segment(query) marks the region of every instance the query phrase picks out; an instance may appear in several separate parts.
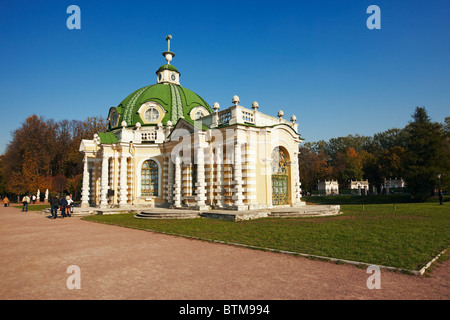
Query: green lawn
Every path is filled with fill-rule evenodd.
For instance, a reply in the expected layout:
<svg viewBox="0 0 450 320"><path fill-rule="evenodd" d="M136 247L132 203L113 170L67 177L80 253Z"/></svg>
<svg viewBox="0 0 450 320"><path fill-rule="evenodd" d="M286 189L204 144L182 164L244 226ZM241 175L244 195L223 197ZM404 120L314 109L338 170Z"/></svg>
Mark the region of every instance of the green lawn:
<svg viewBox="0 0 450 320"><path fill-rule="evenodd" d="M343 215L330 217L312 218L270 218L248 221L230 222L206 219L178 220L144 220L134 218L133 214L111 215L96 215L83 218L88 220L160 232L196 237L207 240L217 240L254 246L356 261L413 270L418 270L448 246L450 242L450 205L440 206L436 203L403 203L401 204L351 205L342 205Z"/></svg>

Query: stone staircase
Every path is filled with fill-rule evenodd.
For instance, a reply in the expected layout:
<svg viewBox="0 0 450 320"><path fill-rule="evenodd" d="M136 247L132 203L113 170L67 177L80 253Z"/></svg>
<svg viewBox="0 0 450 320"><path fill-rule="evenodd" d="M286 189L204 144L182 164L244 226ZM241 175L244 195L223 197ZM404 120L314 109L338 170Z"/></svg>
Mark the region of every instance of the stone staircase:
<svg viewBox="0 0 450 320"><path fill-rule="evenodd" d="M80 208L74 208L73 216L82 216L94 214L108 214L135 213L135 218L142 219L193 219L202 217L212 219L232 221L237 221L250 220L264 218L285 218L329 216L338 215L342 213L339 205L306 205L298 207L292 207L276 208L257 210L240 211L226 210L219 210L201 211L188 208L179 209L159 208L134 208L126 209L112 208L108 209L88 208L84 209ZM50 215L50 209L46 209L41 212Z"/></svg>
<svg viewBox="0 0 450 320"><path fill-rule="evenodd" d="M339 205L304 205L306 206L288 208L272 209L268 216L268 217L281 218L304 217L309 217L328 216L337 215L341 214L340 207Z"/></svg>
<svg viewBox="0 0 450 320"><path fill-rule="evenodd" d="M197 211L189 210L162 210L160 211L143 211L138 213L133 217L140 219L192 219L199 218L201 217L201 213Z"/></svg>

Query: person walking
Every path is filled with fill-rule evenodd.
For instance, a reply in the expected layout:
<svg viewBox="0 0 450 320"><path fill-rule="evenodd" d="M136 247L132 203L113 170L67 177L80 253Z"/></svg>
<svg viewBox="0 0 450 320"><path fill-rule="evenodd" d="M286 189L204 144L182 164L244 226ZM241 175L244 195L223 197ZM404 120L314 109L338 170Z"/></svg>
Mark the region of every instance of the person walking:
<svg viewBox="0 0 450 320"><path fill-rule="evenodd" d="M23 206L22 208L22 212L27 212L28 210L28 206L31 200L29 196L28 195L27 193L22 199Z"/></svg>
<svg viewBox="0 0 450 320"><path fill-rule="evenodd" d="M439 198L440 205L443 205L443 194L442 190L439 190L439 196L438 194Z"/></svg>
<svg viewBox="0 0 450 320"><path fill-rule="evenodd" d="M32 198L31 199L34 205L36 202L36 195L32 195Z"/></svg>
<svg viewBox="0 0 450 320"><path fill-rule="evenodd" d="M50 201L51 209L52 219L56 219L57 217L57 210L59 209L59 205L60 206L58 197L55 195Z"/></svg>
<svg viewBox="0 0 450 320"><path fill-rule="evenodd" d="M67 195L66 198L67 201L66 214L68 217L71 217L71 213L73 212L72 205L73 207L73 201L69 195Z"/></svg>
<svg viewBox="0 0 450 320"><path fill-rule="evenodd" d="M5 196L2 201L3 201L4 205L4 207L10 206L9 205L9 200L7 196L5 194Z"/></svg>
<svg viewBox="0 0 450 320"><path fill-rule="evenodd" d="M59 203L61 207L61 218L67 217L66 212L67 207L68 203L65 197L63 196L60 201Z"/></svg>

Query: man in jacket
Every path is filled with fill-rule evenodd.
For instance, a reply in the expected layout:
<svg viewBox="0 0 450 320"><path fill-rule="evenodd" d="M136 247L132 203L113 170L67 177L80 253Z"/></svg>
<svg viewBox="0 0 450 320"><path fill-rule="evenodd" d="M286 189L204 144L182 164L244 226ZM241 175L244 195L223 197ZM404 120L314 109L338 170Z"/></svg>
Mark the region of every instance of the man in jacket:
<svg viewBox="0 0 450 320"><path fill-rule="evenodd" d="M28 210L28 205L31 201L31 200L27 193L22 199L23 206L22 208L22 212L27 212Z"/></svg>
<svg viewBox="0 0 450 320"><path fill-rule="evenodd" d="M51 210L52 219L56 219L57 217L57 211L59 207L59 200L57 196L56 195L50 200Z"/></svg>
<svg viewBox="0 0 450 320"><path fill-rule="evenodd" d="M61 207L61 218L67 217L66 212L66 208L67 210L68 203L65 197L63 196L60 201L59 203Z"/></svg>

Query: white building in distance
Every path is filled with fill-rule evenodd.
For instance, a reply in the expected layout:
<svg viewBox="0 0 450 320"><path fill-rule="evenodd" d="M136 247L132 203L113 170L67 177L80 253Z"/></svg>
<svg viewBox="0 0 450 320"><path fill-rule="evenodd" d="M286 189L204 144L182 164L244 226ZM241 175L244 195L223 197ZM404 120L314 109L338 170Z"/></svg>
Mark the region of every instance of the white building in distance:
<svg viewBox="0 0 450 320"><path fill-rule="evenodd" d="M338 181L334 180L327 180L323 181L318 181L318 189L319 193L323 193L327 195L339 194L339 186Z"/></svg>

